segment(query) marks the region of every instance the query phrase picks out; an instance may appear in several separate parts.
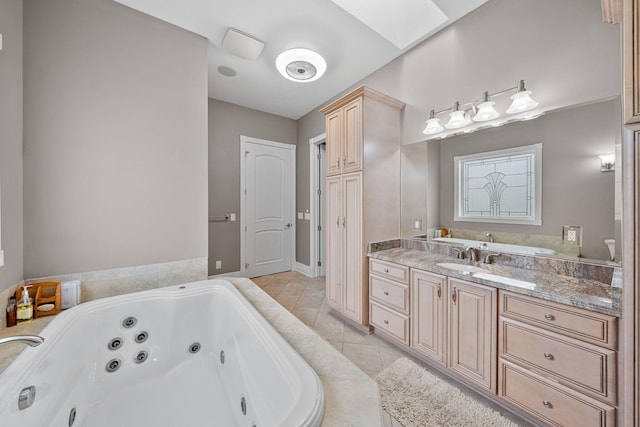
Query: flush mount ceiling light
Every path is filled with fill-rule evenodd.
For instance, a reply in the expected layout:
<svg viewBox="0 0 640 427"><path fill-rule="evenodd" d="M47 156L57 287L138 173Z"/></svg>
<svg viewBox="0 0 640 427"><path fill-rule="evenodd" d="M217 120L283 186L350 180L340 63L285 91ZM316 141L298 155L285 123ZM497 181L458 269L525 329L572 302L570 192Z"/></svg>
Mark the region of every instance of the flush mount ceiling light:
<svg viewBox="0 0 640 427"><path fill-rule="evenodd" d="M326 62L322 56L316 52L305 48L295 48L283 52L276 58L276 67L282 76L290 80L297 82L311 82L319 79L325 72L327 67Z"/></svg>
<svg viewBox="0 0 640 427"><path fill-rule="evenodd" d="M475 122L491 122L482 127L469 128L466 133L489 126L499 126L513 121L528 120L540 116L542 113L526 116L518 114L532 110L540 104L531 98L531 91L526 90L524 80L520 80L518 85L498 92L492 93L485 91L481 99L462 104L456 101L453 107L445 109L439 111L431 110L427 121L427 125L423 131L424 135L434 135L444 131L445 128L450 130L463 128ZM513 91L517 92L511 96L512 102L505 112L510 115L516 115L512 118L495 121L501 115L495 108L495 103L490 99ZM439 123L439 119L436 116L445 112L449 112L450 119L443 128ZM441 137L451 136L455 134L449 134Z"/></svg>

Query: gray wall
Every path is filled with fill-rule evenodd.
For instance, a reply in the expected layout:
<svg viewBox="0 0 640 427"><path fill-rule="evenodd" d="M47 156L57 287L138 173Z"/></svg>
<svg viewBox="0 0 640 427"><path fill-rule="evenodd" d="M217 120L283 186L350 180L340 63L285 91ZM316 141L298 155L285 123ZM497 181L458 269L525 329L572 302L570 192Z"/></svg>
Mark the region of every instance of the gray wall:
<svg viewBox="0 0 640 427"><path fill-rule="evenodd" d="M583 225L583 245L581 253L587 258L608 259L608 251L603 239L615 238L614 217L614 186L615 174L611 172L601 173L599 154L615 153L615 144L621 131L615 115L620 115L620 99L547 114L535 120L515 123L498 128L483 130L468 135L449 138L442 141L428 144L440 144L440 227L483 231L538 234L561 237L563 225ZM542 226L465 222L454 222L454 156L458 156L533 144L542 142ZM437 196L429 199L433 203L437 203Z"/></svg>
<svg viewBox="0 0 640 427"><path fill-rule="evenodd" d="M26 278L207 257L207 56L205 39L109 0L30 0L24 3L24 274Z"/></svg>
<svg viewBox="0 0 640 427"><path fill-rule="evenodd" d="M3 48L0 52L0 183L1 240L0 245L4 251L5 263L0 269L0 293L23 279L23 197L22 122L23 118L22 75L23 33L22 17L23 11L22 0L1 0L0 5L0 31L3 35Z"/></svg>
<svg viewBox="0 0 640 427"><path fill-rule="evenodd" d="M240 181L240 135L291 144L296 144L296 121L289 119L213 99L208 99L209 131L208 135L209 145L208 161L209 165L209 215L221 215L227 213L237 213L237 222L209 222L208 236L209 240L209 275L240 271ZM222 260L222 269L215 270L215 260Z"/></svg>
<svg viewBox="0 0 640 427"><path fill-rule="evenodd" d="M551 109L586 103L620 94L621 81L620 56L620 26L603 23L600 0L492 0L353 86L365 84L406 103L403 118L403 144L422 141L426 137L422 134L429 109L446 109L456 100L469 101L480 97L485 90L496 91L513 86L521 79L526 79L527 88L533 90L535 99ZM315 126L314 116L322 116L315 109L299 120L299 145L306 143L301 135L312 133L307 126ZM309 205L308 197L299 201L298 209L306 209ZM309 249L300 247L300 251Z"/></svg>

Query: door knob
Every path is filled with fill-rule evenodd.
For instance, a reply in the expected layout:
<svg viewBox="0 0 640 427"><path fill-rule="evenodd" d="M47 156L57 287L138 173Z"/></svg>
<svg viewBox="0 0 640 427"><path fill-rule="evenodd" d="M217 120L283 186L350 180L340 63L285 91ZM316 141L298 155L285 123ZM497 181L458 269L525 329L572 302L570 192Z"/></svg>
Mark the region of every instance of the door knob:
<svg viewBox="0 0 640 427"><path fill-rule="evenodd" d="M292 227L292 223L287 223L285 227L287 228L285 229L290 229Z"/></svg>

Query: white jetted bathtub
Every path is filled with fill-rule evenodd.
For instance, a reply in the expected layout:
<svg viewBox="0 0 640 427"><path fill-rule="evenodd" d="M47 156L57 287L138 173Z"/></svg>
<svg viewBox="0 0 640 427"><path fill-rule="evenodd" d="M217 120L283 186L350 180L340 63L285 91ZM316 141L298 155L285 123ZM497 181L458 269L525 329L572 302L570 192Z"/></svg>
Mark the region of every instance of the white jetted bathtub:
<svg viewBox="0 0 640 427"><path fill-rule="evenodd" d="M26 348L0 376L0 426L33 427L53 426L112 427L157 427L218 426L222 427L319 426L322 421L324 406L322 385L316 373L231 284L223 280L209 280L98 300L80 305L62 313L42 331L43 345ZM30 407L19 409L19 394L30 387L35 387L35 399Z"/></svg>

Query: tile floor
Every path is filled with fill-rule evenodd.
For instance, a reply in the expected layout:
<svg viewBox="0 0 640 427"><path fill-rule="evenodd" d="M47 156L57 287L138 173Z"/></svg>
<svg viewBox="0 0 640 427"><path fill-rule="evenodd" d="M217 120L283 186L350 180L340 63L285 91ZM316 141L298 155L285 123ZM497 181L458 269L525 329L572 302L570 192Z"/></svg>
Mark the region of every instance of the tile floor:
<svg viewBox="0 0 640 427"><path fill-rule="evenodd" d="M325 295L325 277L311 278L296 272L284 272L250 279L260 287L289 311L327 340L337 349L361 369L373 378L381 371L403 356L408 357L434 374L448 381L472 396L498 411L511 420L521 426L526 426L530 425L479 395L475 392L450 380L426 364L375 335L368 335L347 323L339 317L333 314L326 302ZM383 416L386 427L402 427L402 425L385 412Z"/></svg>

